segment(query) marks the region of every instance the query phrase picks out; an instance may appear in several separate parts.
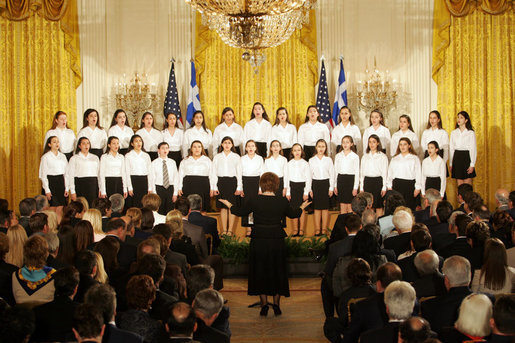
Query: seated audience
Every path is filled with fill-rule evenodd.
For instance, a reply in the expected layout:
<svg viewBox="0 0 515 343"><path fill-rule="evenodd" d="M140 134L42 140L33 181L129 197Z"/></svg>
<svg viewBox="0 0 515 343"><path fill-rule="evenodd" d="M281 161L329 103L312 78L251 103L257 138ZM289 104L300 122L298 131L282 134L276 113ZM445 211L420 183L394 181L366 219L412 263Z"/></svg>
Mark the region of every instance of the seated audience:
<svg viewBox="0 0 515 343"><path fill-rule="evenodd" d="M166 216L157 212L160 208L161 204L161 199L158 194L150 193L143 196L142 201L142 206L151 210L154 218L154 225L156 225L161 224L166 222Z"/></svg>
<svg viewBox="0 0 515 343"><path fill-rule="evenodd" d="M443 200L438 202L436 206L436 211L435 209L436 215L434 223L427 223L428 228L430 233L433 238L441 234L447 234L449 225L448 221L453 211L453 207L452 207L451 203L445 200Z"/></svg>
<svg viewBox="0 0 515 343"><path fill-rule="evenodd" d="M477 252L472 247L469 243L467 236L467 229L468 225L472 222L472 219L466 215L462 214L456 216L455 224L450 232L455 234L455 238L453 242L445 247L437 251L441 257L447 258L456 255L464 257L468 259L473 269L477 269L481 266L481 262L480 257L475 255Z"/></svg>
<svg viewBox="0 0 515 343"><path fill-rule="evenodd" d="M28 237L25 231L22 227L18 226L11 226L7 231L6 236L9 242L9 250L5 256L5 262L9 263L18 267L23 267L23 247Z"/></svg>
<svg viewBox="0 0 515 343"><path fill-rule="evenodd" d="M459 205L461 205L455 210L463 212L466 214L464 206L465 206L465 203L464 198L467 193L473 191L473 187L472 185L467 183L463 183L457 187L457 200Z"/></svg>
<svg viewBox="0 0 515 343"><path fill-rule="evenodd" d="M496 210L507 211L509 210L509 205L508 207L509 199L509 193L507 190L503 189L497 189L494 196L495 196L496 204Z"/></svg>
<svg viewBox="0 0 515 343"><path fill-rule="evenodd" d="M48 217L46 214L42 213L34 213L29 219L29 225L30 235L38 234L42 235L48 232Z"/></svg>
<svg viewBox="0 0 515 343"><path fill-rule="evenodd" d="M143 207L140 211L141 211L141 222L140 231L135 233L135 237L143 238L147 238L151 235L153 231L152 230L154 226L155 222L155 218L151 209L147 207Z"/></svg>
<svg viewBox="0 0 515 343"><path fill-rule="evenodd" d="M34 199L36 202L36 212L40 212L49 209L50 206L48 200L45 195L40 194L36 196L35 195Z"/></svg>
<svg viewBox="0 0 515 343"><path fill-rule="evenodd" d="M79 273L79 281L78 288L77 292L75 296L75 301L82 303L85 295L88 290L95 285L100 283L94 279L94 277L98 271L96 253L89 250L82 250L75 255L74 264Z"/></svg>
<svg viewBox="0 0 515 343"><path fill-rule="evenodd" d="M511 241L511 234L510 230L513 222L513 218L509 214L507 211L498 210L492 214L492 226L490 232L491 237L500 239L505 245L507 249L512 247L513 245Z"/></svg>
<svg viewBox="0 0 515 343"><path fill-rule="evenodd" d="M489 342L496 343L512 343L515 339L515 295L504 295L497 298L497 299L493 308L493 316L490 321L492 332Z"/></svg>
<svg viewBox="0 0 515 343"><path fill-rule="evenodd" d="M75 236L75 232L74 228L69 225L64 225L59 228L58 236L59 240L59 247L58 252L56 258L59 262L64 264L68 266L73 265L73 261L76 251Z"/></svg>
<svg viewBox="0 0 515 343"><path fill-rule="evenodd" d="M123 211L125 204L125 200L123 195L118 193L114 193L116 194L112 194L109 198L110 203L111 201L111 208L112 212L111 214L111 218L120 217L123 215Z"/></svg>
<svg viewBox="0 0 515 343"><path fill-rule="evenodd" d="M165 326L167 332L168 340L162 342L193 342L193 336L194 332L197 328L196 317L195 313L191 306L182 302L178 302L173 304L170 310L170 314L169 319Z"/></svg>
<svg viewBox="0 0 515 343"><path fill-rule="evenodd" d="M374 210L370 209L366 209L363 213L361 217L362 226L366 226L367 225L372 224L376 225L377 223L378 218L376 213Z"/></svg>
<svg viewBox="0 0 515 343"><path fill-rule="evenodd" d="M176 208L182 216L183 230L184 234L190 238L193 245L195 246L197 253L201 259L207 258L208 254L207 244L206 242L205 233L202 227L191 223L188 220L188 216L190 212L190 204L186 197L178 197L176 204Z"/></svg>
<svg viewBox="0 0 515 343"><path fill-rule="evenodd" d="M168 264L173 264L179 266L185 275L187 268L187 260L185 255L181 253L170 250L170 246L172 241L172 229L171 225L167 224L158 224L154 230L155 234L159 234L163 236L167 242L166 249L161 249L161 256L163 256Z"/></svg>
<svg viewBox="0 0 515 343"><path fill-rule="evenodd" d="M27 236L30 236L31 234L29 226L29 217L36 213L36 202L34 198L26 198L22 200L21 200L19 204L19 211L20 215L19 220L19 224L23 227L27 234Z"/></svg>
<svg viewBox="0 0 515 343"><path fill-rule="evenodd" d="M8 237L4 233L0 233L0 298L5 300L9 305L14 305L14 299L12 293L12 275L19 267L9 263L7 263L5 258L10 249Z"/></svg>
<svg viewBox="0 0 515 343"><path fill-rule="evenodd" d="M81 220L74 228L75 237L75 241L76 251L80 251L86 249L94 243L94 233L93 228L90 222L85 220Z"/></svg>
<svg viewBox="0 0 515 343"><path fill-rule="evenodd" d="M73 320L73 333L78 343L87 342L94 342L101 343L103 340L105 325L103 321L101 312L94 306L87 304L81 304L75 310L72 318Z"/></svg>
<svg viewBox="0 0 515 343"><path fill-rule="evenodd" d="M97 198L92 202L92 206L90 207L100 211L102 219L102 226L105 232L105 228L111 217L112 211L111 206L111 202L106 198Z"/></svg>
<svg viewBox="0 0 515 343"><path fill-rule="evenodd" d="M95 251L94 253L96 258L96 262L97 270L93 277L97 281L102 284L104 284L108 283L108 276L105 270L102 256L97 252Z"/></svg>
<svg viewBox="0 0 515 343"><path fill-rule="evenodd" d="M507 259L506 250L503 243L498 238L492 238L487 240L485 246L483 263L482 267L474 272L471 288L475 292L481 292L493 294L511 293L515 291L515 268L508 266Z"/></svg>
<svg viewBox="0 0 515 343"><path fill-rule="evenodd" d="M484 202L480 194L476 192L472 191L467 193L466 193L463 199L464 199L464 211L467 215L471 216L474 211L480 210L484 207Z"/></svg>
<svg viewBox="0 0 515 343"><path fill-rule="evenodd" d="M435 216L436 216L436 212L435 212L438 202L442 200L442 196L438 190L430 188L425 191L425 196L422 197L422 210L415 211L414 215L415 219L415 222L419 223L420 222L424 222L428 221Z"/></svg>
<svg viewBox="0 0 515 343"><path fill-rule="evenodd" d="M488 226L483 222L477 221L473 221L467 225L466 231L467 241L472 248L472 256L475 257L473 268L478 270L482 264L485 247L486 240L490 238L490 231Z"/></svg>
<svg viewBox="0 0 515 343"><path fill-rule="evenodd" d="M398 260L398 264L401 269L403 273L403 280L409 282L413 282L420 277L414 262L416 255L420 252L431 248L432 244L431 236L427 230L421 229L410 232L410 240L411 250L412 254L404 258ZM441 262L443 263L443 258ZM439 267L441 264L439 262Z"/></svg>
<svg viewBox="0 0 515 343"><path fill-rule="evenodd" d="M346 213L342 214L339 214L337 218L333 227L330 237L326 242L326 248L328 249L331 244L340 240L346 237L347 233L345 229L345 223L346 217L351 213ZM361 217L363 213L367 208L367 201L361 194L356 195L351 202L352 213Z"/></svg>
<svg viewBox="0 0 515 343"><path fill-rule="evenodd" d="M402 322L399 326L399 343L425 343L430 338L434 336L434 333L431 331L429 323L424 319L420 317L412 317Z"/></svg>
<svg viewBox="0 0 515 343"><path fill-rule="evenodd" d="M175 221L170 221L168 224L172 231L172 238L170 248L173 251L185 255L188 263L193 266L194 265L200 264L200 259L195 248L190 238L184 234L180 225Z"/></svg>
<svg viewBox="0 0 515 343"><path fill-rule="evenodd" d="M58 215L56 212L49 210L45 210L41 212L47 215L48 231L49 232L53 233L57 233L59 224Z"/></svg>
<svg viewBox="0 0 515 343"><path fill-rule="evenodd" d="M406 204L404 199L402 195L398 192L394 190L388 190L384 198L384 205L385 210L383 216L379 217L378 221L381 229L381 235L385 236L393 230L394 226L392 222L393 215L396 209L400 206L405 206Z"/></svg>
<svg viewBox="0 0 515 343"><path fill-rule="evenodd" d="M94 242L98 242L106 236L106 233L103 231L102 218L100 211L97 209L88 209L84 214L82 218L84 220L88 221L92 225L94 234Z"/></svg>
<svg viewBox="0 0 515 343"><path fill-rule="evenodd" d="M229 342L229 336L223 332L211 326L218 316L223 307L224 300L221 294L217 291L213 289L205 289L199 292L198 292L192 304L194 310L197 317L197 329L194 333L193 338L201 342Z"/></svg>
<svg viewBox="0 0 515 343"><path fill-rule="evenodd" d="M397 236L391 237L384 240L384 247L387 249L392 249L395 253L397 257L410 249L410 235L413 224L413 218L411 214L406 211L402 210L397 212L393 215L392 222L399 235Z"/></svg>
<svg viewBox="0 0 515 343"><path fill-rule="evenodd" d="M47 260L46 265L57 270L70 266L69 265L57 259L59 253L60 241L58 235L54 233L48 233L42 236L46 239L48 244L49 254Z"/></svg>
<svg viewBox="0 0 515 343"><path fill-rule="evenodd" d="M120 279L129 271L121 267L118 261L118 257L120 248L120 243L115 237L108 236L103 239L95 245L94 251L99 253L102 257L104 263L104 267L109 279L109 283L112 285L116 285Z"/></svg>
<svg viewBox="0 0 515 343"><path fill-rule="evenodd" d="M413 286L416 292L417 298L444 295L448 292L445 286L444 275L439 272L439 256L432 250L430 249L418 252L414 260L414 264L418 273L419 278L414 281Z"/></svg>
<svg viewBox="0 0 515 343"><path fill-rule="evenodd" d="M509 200L508 204L510 216L515 220L515 190L514 190L509 193Z"/></svg>
<svg viewBox="0 0 515 343"><path fill-rule="evenodd" d="M511 226L510 232L511 240L513 247L507 250L507 255L508 265L511 267L515 267L515 222L513 222Z"/></svg>
<svg viewBox="0 0 515 343"><path fill-rule="evenodd" d="M119 218L113 218L108 222L106 232L107 236L115 238L119 242L120 248L118 255L118 261L122 269L129 270L130 266L136 259L136 247L133 246L125 242L125 238L127 234L127 227L125 221Z"/></svg>
<svg viewBox="0 0 515 343"><path fill-rule="evenodd" d="M77 201L71 201L68 205L64 207L63 212L63 216L61 220L60 225L70 225L74 226L77 222L81 220L84 214L88 210L83 203L79 201L77 197ZM87 205L87 201L85 201L86 207Z"/></svg>
<svg viewBox="0 0 515 343"><path fill-rule="evenodd" d="M197 194L191 194L186 198L189 202L190 206L190 212L188 216L188 222L200 226L204 229L204 233L212 235L213 239L211 243L213 246L213 250L212 254L217 254L217 249L220 244L220 240L217 227L217 221L216 219L202 214L201 211L203 205L201 196Z"/></svg>

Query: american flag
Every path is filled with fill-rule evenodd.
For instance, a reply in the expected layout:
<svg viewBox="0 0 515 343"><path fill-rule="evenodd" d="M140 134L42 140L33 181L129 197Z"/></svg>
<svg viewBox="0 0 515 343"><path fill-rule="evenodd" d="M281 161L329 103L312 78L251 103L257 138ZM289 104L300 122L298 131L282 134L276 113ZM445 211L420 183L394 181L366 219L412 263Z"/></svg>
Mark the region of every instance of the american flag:
<svg viewBox="0 0 515 343"><path fill-rule="evenodd" d="M325 65L322 59L322 63L317 95L316 106L322 120L330 129L334 126L332 120L331 112L330 103L328 95L328 91L326 73Z"/></svg>
<svg viewBox="0 0 515 343"><path fill-rule="evenodd" d="M172 59L172 63L169 77L169 81L168 85L167 92L164 103L164 116L168 113L175 113L181 126L182 124L182 118L180 106L174 68L174 63Z"/></svg>

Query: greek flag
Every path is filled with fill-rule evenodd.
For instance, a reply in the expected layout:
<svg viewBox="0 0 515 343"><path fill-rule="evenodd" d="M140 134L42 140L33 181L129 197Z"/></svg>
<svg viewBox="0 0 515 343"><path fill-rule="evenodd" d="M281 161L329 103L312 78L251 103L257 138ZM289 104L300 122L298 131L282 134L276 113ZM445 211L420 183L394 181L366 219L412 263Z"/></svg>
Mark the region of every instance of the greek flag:
<svg viewBox="0 0 515 343"><path fill-rule="evenodd" d="M347 98L347 89L344 70L343 63L343 57L340 60L340 70L338 80L338 85L336 91L332 114L334 125L337 125L339 120L339 113L342 107L348 105Z"/></svg>
<svg viewBox="0 0 515 343"><path fill-rule="evenodd" d="M190 126L193 119L194 112L200 110L201 110L201 106L200 102L199 91L196 80L196 74L195 65L193 61L191 61L191 79L190 84L188 102L186 121L187 120L186 126Z"/></svg>

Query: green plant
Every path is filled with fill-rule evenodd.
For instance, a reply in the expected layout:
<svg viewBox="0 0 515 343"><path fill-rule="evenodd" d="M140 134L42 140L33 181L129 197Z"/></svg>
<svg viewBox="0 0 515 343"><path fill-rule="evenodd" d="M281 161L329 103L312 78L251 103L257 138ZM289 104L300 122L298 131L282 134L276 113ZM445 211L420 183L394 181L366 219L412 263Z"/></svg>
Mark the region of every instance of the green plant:
<svg viewBox="0 0 515 343"><path fill-rule="evenodd" d="M249 251L250 247L250 243L248 238L239 239L238 237L224 235L221 239L221 242L218 248L218 251L221 257L224 258L229 259L232 263L239 264L248 262Z"/></svg>

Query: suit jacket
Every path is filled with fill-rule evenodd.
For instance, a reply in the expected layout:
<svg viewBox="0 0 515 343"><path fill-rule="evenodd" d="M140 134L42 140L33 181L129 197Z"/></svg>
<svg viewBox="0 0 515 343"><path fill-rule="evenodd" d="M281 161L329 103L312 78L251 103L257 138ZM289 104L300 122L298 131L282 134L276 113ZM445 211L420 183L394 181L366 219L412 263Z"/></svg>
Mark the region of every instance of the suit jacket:
<svg viewBox="0 0 515 343"><path fill-rule="evenodd" d="M508 211L511 217L515 220L515 207L508 210Z"/></svg>
<svg viewBox="0 0 515 343"><path fill-rule="evenodd" d="M399 327L400 322L388 322L384 327L367 331L363 333L360 337L360 343L377 343L375 342L389 343L387 342L395 343L398 341L398 337Z"/></svg>
<svg viewBox="0 0 515 343"><path fill-rule="evenodd" d="M206 325L203 320L197 318L197 330L194 332L193 339L197 340L201 342L210 343L229 343L230 341L229 336L222 332L212 327Z"/></svg>
<svg viewBox="0 0 515 343"><path fill-rule="evenodd" d="M343 239L344 238L348 235L346 230L345 229L345 220L349 213L344 213L346 214L340 214L337 218L333 227L333 229L331 232L330 238L326 241L326 252L328 252L329 247L331 244Z"/></svg>
<svg viewBox="0 0 515 343"><path fill-rule="evenodd" d="M112 235L112 237L114 237L119 241L120 245L120 249L117 256L119 265L120 267L121 268L128 271L129 270L131 265L136 259L137 248L136 247L125 242L121 240L118 236Z"/></svg>
<svg viewBox="0 0 515 343"><path fill-rule="evenodd" d="M335 242L329 246L329 250L328 257L324 271L329 277L331 276L339 258L350 254L352 250L352 244L356 235L352 235L346 237L339 241Z"/></svg>
<svg viewBox="0 0 515 343"><path fill-rule="evenodd" d="M195 246L191 243L189 237L184 236L179 239L173 239L170 246L170 250L185 255L188 263L193 266L201 263L198 255L196 252Z"/></svg>
<svg viewBox="0 0 515 343"><path fill-rule="evenodd" d="M74 299L76 302L80 303L84 302L84 297L87 291L93 286L97 284L99 284L99 282L94 279L89 275L84 274L80 274L80 279L78 287L77 292Z"/></svg>
<svg viewBox="0 0 515 343"><path fill-rule="evenodd" d="M458 237L453 243L444 248L440 250L440 254L442 257L447 258L454 255L458 255L464 257L468 259L471 265L472 270L481 268L482 261L481 260L481 255L478 255L476 251L468 244L466 237Z"/></svg>
<svg viewBox="0 0 515 343"><path fill-rule="evenodd" d="M428 226L428 227L431 237L435 237L442 234L446 234L449 233L449 224L446 222L439 223L441 222L439 222L434 225L432 225Z"/></svg>
<svg viewBox="0 0 515 343"><path fill-rule="evenodd" d="M397 261L398 266L401 268L404 281L412 283L419 279L420 276L414 264L414 260L417 254L415 253L403 259ZM443 258L439 255L439 269L441 270L443 264Z"/></svg>
<svg viewBox="0 0 515 343"><path fill-rule="evenodd" d="M417 211L414 212L415 222L420 223L425 221L429 219L430 217L430 206L427 206L425 209Z"/></svg>
<svg viewBox="0 0 515 343"><path fill-rule="evenodd" d="M14 306L15 302L13 295L12 288L12 274L19 269L17 266L8 263L1 259L0 260L0 297L4 299L9 305Z"/></svg>
<svg viewBox="0 0 515 343"><path fill-rule="evenodd" d="M515 342L515 336L504 336L493 334L489 337L491 338L487 341L490 343L511 343Z"/></svg>
<svg viewBox="0 0 515 343"><path fill-rule="evenodd" d="M143 343L143 338L135 333L125 330L117 328L114 324L106 324L104 335L102 341L104 343Z"/></svg>
<svg viewBox="0 0 515 343"><path fill-rule="evenodd" d="M338 303L338 316L340 322L344 328L348 326L348 310L347 305L350 299L361 298L365 297L366 298L376 293L372 285L364 285L366 286L352 287L343 292L340 297Z"/></svg>
<svg viewBox="0 0 515 343"><path fill-rule="evenodd" d="M456 241L456 235L453 233L447 232L445 233L441 233L434 236L432 234L432 247L435 251L441 255L440 251L444 249Z"/></svg>
<svg viewBox="0 0 515 343"><path fill-rule="evenodd" d="M410 250L410 238L411 232L407 232L391 237L384 240L384 248L393 250L395 253L397 257L403 253L409 250Z"/></svg>
<svg viewBox="0 0 515 343"><path fill-rule="evenodd" d="M228 306L224 305L218 316L212 324L211 327L215 328L224 333L230 337L231 337L232 333L230 328L230 324L229 320L230 316L230 309Z"/></svg>
<svg viewBox="0 0 515 343"><path fill-rule="evenodd" d="M163 325L157 320L150 318L148 313L140 310L130 309L125 312L117 314L116 322L118 327L135 333L143 337L144 341L150 343L162 341L167 335Z"/></svg>
<svg viewBox="0 0 515 343"><path fill-rule="evenodd" d="M167 322L170 315L170 311L169 310L172 304L178 301L178 299L158 289L156 292L156 297L149 312L151 318L162 321L163 323Z"/></svg>
<svg viewBox="0 0 515 343"><path fill-rule="evenodd" d="M169 249L166 253L164 257L165 260L167 264L171 264L178 265L181 269L184 275L186 275L187 265L187 259L185 255L177 252L175 252Z"/></svg>
<svg viewBox="0 0 515 343"><path fill-rule="evenodd" d="M47 260L46 265L51 267L57 270L69 267L69 265L61 261L56 259L56 258L49 254Z"/></svg>
<svg viewBox="0 0 515 343"><path fill-rule="evenodd" d="M377 293L357 303L352 314L349 326L345 331L343 341L344 343L351 342L357 342L361 334L366 331L383 327L388 323L388 319L386 311L386 307L384 301L384 293Z"/></svg>
<svg viewBox="0 0 515 343"><path fill-rule="evenodd" d="M435 225L437 225L439 223L436 216L432 216L426 219L427 220L422 221L422 223L429 227Z"/></svg>
<svg viewBox="0 0 515 343"><path fill-rule="evenodd" d="M417 279L413 284L413 286L416 292L417 298L432 296L437 296L446 295L447 291L444 280L444 275L439 272L434 273L426 275Z"/></svg>
<svg viewBox="0 0 515 343"><path fill-rule="evenodd" d="M195 225L183 219L183 231L186 236L190 237L192 243L195 247L197 254L202 260L208 256L208 252L206 240L204 230L201 226Z"/></svg>
<svg viewBox="0 0 515 343"><path fill-rule="evenodd" d="M30 216L21 216L18 221L21 226L25 229L28 238L32 233L32 232L29 226L29 220Z"/></svg>
<svg viewBox="0 0 515 343"><path fill-rule="evenodd" d="M220 239L217 227L217 220L211 217L202 215L200 212L194 211L189 214L188 219L189 222L195 225L201 226L204 230L204 234L211 234L213 237L213 254L217 254L217 249L220 244Z"/></svg>
<svg viewBox="0 0 515 343"><path fill-rule="evenodd" d="M40 342L39 341L45 342L52 341L75 341L72 330L73 322L73 314L76 308L79 304L75 302L68 297L62 296L57 296L53 301L36 307L33 310L35 317L35 325L36 329L34 333L31 337L32 341Z"/></svg>

